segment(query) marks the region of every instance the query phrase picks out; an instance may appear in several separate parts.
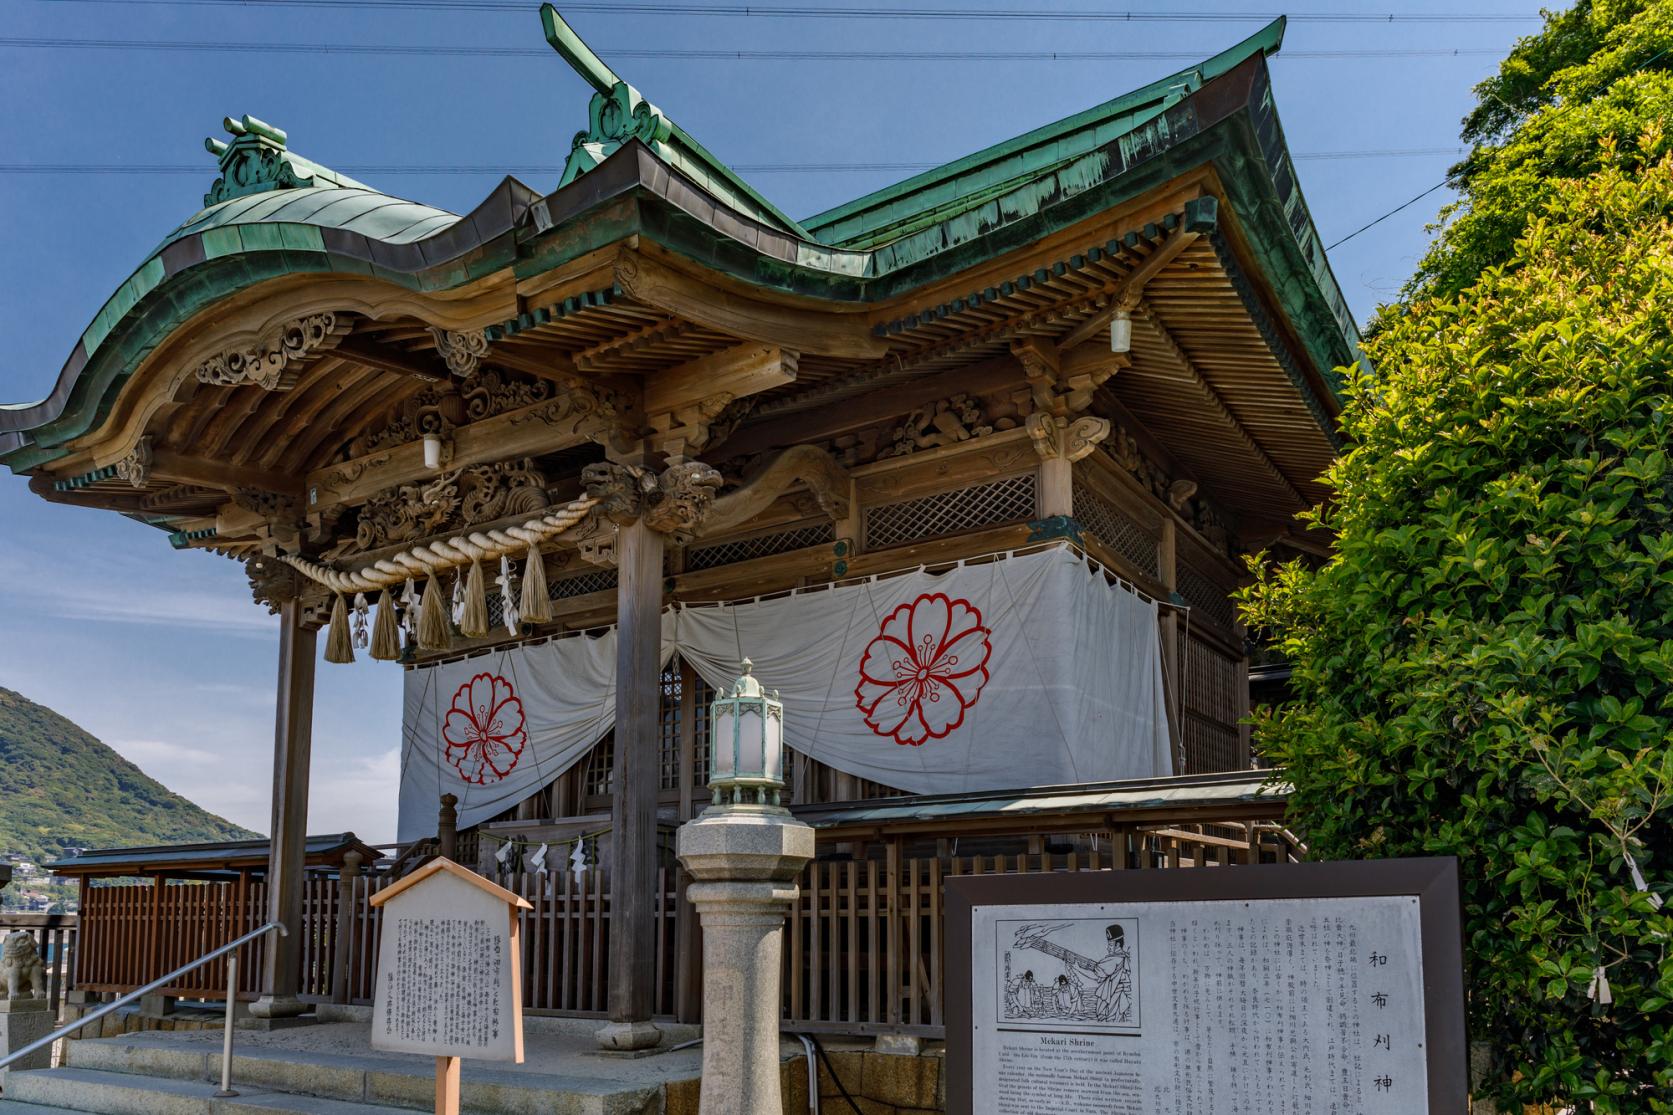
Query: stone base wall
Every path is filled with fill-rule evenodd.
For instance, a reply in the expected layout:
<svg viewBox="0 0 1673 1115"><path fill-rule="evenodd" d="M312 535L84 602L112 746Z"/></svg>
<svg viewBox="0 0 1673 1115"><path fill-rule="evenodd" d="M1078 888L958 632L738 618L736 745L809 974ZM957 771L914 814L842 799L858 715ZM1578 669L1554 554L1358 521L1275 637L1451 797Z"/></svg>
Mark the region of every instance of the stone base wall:
<svg viewBox="0 0 1673 1115"><path fill-rule="evenodd" d="M944 1054L939 1045L918 1055L874 1052L869 1040L862 1044L845 1039L822 1039L835 1079L823 1063L819 1064L817 1080L821 1110L853 1115L841 1093L844 1087L864 1115L941 1115L945 1110ZM781 1090L784 1115L809 1115L808 1074L805 1056L797 1056L781 1063ZM699 1115L699 1080L673 1082L664 1086L664 1115Z"/></svg>
<svg viewBox="0 0 1673 1115"><path fill-rule="evenodd" d="M136 1007L118 1010L70 1036L70 1038L111 1038L144 1031L187 1031L219 1028L224 1022L224 1013L220 1011L205 1012L182 1010L170 1015L159 1016L144 1014ZM66 1025L97 1007L97 1003L80 1004L66 1003L63 1008L62 1023Z"/></svg>

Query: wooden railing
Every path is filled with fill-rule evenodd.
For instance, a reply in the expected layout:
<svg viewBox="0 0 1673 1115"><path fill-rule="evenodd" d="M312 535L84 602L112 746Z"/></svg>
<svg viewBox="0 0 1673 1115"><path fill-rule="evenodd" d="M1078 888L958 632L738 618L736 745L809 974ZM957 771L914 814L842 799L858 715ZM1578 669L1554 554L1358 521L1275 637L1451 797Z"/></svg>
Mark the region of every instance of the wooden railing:
<svg viewBox="0 0 1673 1115"><path fill-rule="evenodd" d="M1051 845L1041 836L1020 841L1029 851L959 856L937 848L924 855L909 855L905 840L887 839L881 857L810 862L800 878L800 895L788 919L784 977L784 1018L791 1029L852 1034L899 1033L944 1037L942 980L945 939L943 881L951 876L1212 867L1295 861L1306 851L1288 833L1270 822L1196 823L1068 836L1055 833ZM1054 853L1046 848L1065 844L1070 850Z"/></svg>
<svg viewBox="0 0 1673 1115"><path fill-rule="evenodd" d="M0 911L0 939L16 931L28 932L34 939L38 952L46 966L48 981L48 1000L55 1018L73 974L78 943L79 917L75 914L53 914Z"/></svg>
<svg viewBox="0 0 1673 1115"><path fill-rule="evenodd" d="M800 894L789 915L784 954L784 1018L797 1029L861 1034L891 1032L936 1036L943 1033L944 879L959 875L1215 868L1298 860L1306 850L1284 825L1284 797L1260 787L1262 776L1229 774L1088 788L1032 790L976 809L965 799L891 799L809 814L818 826L818 856L799 877ZM126 991L258 924L266 895L260 881L166 882L88 888L76 986L95 991ZM605 1013L611 917L608 872L595 867L584 872L518 873L496 879L532 903L520 916L526 1010L594 1018ZM305 881L299 986L304 999L368 1005L373 997L381 914L368 900L397 877L387 870L361 875L313 873ZM655 1014L698 1022L701 996L700 926L684 894L683 872L668 861L659 873L655 906ZM210 969L170 994L191 998L220 998L224 971ZM260 956L241 969L240 999L256 996Z"/></svg>
<svg viewBox="0 0 1673 1115"><path fill-rule="evenodd" d="M266 897L264 882L246 879L222 882L169 881L159 878L143 883L85 886L81 911L82 930L74 987L84 991L125 993L232 940L263 923ZM226 983L226 962L224 958L195 969L185 983L165 989L165 994L183 998L224 998ZM239 974L239 999L254 1000L258 992L265 938L248 946Z"/></svg>

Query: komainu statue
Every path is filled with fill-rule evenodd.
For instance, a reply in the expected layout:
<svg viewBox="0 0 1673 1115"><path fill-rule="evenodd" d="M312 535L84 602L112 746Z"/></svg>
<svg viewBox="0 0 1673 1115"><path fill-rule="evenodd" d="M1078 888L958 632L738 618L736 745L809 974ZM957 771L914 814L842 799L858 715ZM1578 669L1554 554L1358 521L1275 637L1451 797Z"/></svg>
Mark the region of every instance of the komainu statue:
<svg viewBox="0 0 1673 1115"><path fill-rule="evenodd" d="M47 980L45 966L40 958L34 938L25 931L14 931L6 936L0 944L0 979L3 979L5 996L10 999L22 998L25 987L31 990L33 998L40 999L47 997Z"/></svg>

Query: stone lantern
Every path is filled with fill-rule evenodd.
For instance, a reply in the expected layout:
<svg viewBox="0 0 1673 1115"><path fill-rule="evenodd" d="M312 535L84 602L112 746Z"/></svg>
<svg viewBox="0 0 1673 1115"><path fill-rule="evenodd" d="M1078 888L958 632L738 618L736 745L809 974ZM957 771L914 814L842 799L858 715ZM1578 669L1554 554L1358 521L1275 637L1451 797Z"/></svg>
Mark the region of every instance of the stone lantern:
<svg viewBox="0 0 1673 1115"><path fill-rule="evenodd" d="M781 804L785 707L752 676L752 664L746 659L734 684L714 701L711 711L710 758L712 805L677 833L677 856L694 880L686 893L703 922L704 1056L700 1106L705 1115L782 1115L779 1066L782 941L784 918L799 893L796 879L814 853L814 830L793 818Z"/></svg>
<svg viewBox="0 0 1673 1115"><path fill-rule="evenodd" d="M711 705L710 785L714 807L748 804L778 807L783 786L783 704L777 698L777 691L767 694L752 673L753 663L747 658L742 661L742 672L729 691L723 691Z"/></svg>

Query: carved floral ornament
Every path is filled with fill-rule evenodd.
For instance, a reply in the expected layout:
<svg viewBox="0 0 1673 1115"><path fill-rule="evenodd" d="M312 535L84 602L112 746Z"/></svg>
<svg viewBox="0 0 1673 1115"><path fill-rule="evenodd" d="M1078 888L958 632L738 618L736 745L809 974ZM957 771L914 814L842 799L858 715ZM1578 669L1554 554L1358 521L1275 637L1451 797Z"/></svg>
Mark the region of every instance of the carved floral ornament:
<svg viewBox="0 0 1673 1115"><path fill-rule="evenodd" d="M489 350L489 343L482 330L462 331L449 331L434 327L428 327L437 349L450 372L461 379L468 379L475 375L481 360L486 356Z"/></svg>
<svg viewBox="0 0 1673 1115"><path fill-rule="evenodd" d="M127 480L135 489L142 489L146 487L149 479L149 472L153 457L151 436L147 435L141 437L131 452L115 464L117 477Z"/></svg>
<svg viewBox="0 0 1673 1115"><path fill-rule="evenodd" d="M489 369L459 384L427 385L407 398L381 428L360 435L348 446L347 457L354 458L383 448L416 442L426 435L448 436L460 425L552 400L554 387L550 380ZM571 389L560 409L567 413L591 413L606 405L596 394L579 386Z"/></svg>
<svg viewBox="0 0 1673 1115"><path fill-rule="evenodd" d="M335 347L353 328L352 320L345 315L323 312L287 321L255 343L212 356L197 367L194 374L199 382L217 386L256 385L267 391L287 391L294 387L304 364Z"/></svg>

